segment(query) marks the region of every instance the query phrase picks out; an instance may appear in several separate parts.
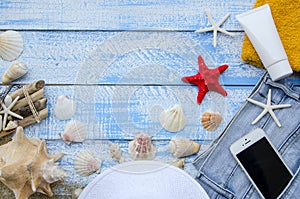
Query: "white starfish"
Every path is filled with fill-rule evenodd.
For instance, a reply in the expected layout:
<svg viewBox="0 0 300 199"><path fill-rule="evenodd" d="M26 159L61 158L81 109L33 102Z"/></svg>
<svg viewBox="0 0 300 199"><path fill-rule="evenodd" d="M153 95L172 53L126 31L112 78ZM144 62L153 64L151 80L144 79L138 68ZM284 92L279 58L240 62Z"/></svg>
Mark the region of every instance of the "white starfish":
<svg viewBox="0 0 300 199"><path fill-rule="evenodd" d="M269 89L267 99L267 104L264 104L258 101L248 98L247 99L248 101L261 107L265 109L261 112L261 113L252 123L252 124L256 124L267 112L269 112L271 116L279 127L281 127L281 125L274 112L273 111L274 109L287 108L292 106L289 104L283 104L275 105L271 105L271 89Z"/></svg>
<svg viewBox="0 0 300 199"><path fill-rule="evenodd" d="M22 119L23 119L23 117L11 111L11 110L14 106L18 100L19 98L19 97L18 95L8 107L1 101L1 105L3 109L3 110L0 111L0 114L4 114L3 122L2 126L3 130L6 126L7 120L8 115L10 115L17 118Z"/></svg>
<svg viewBox="0 0 300 199"><path fill-rule="evenodd" d="M206 13L209 21L212 25L212 27L198 30L194 31L197 32L204 32L213 31L213 37L214 35L213 42L213 46L216 47L217 43L217 33L218 31L228 35L230 36L234 36L235 34L229 32L219 27L228 19L229 15L230 16L229 12L219 23L216 24L211 15L209 11L210 10L205 10Z"/></svg>

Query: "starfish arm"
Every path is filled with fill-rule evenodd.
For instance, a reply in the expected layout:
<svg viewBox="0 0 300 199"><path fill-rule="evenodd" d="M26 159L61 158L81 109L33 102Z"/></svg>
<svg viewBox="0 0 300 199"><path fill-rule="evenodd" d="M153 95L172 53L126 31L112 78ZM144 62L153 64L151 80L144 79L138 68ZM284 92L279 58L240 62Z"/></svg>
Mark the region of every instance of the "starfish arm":
<svg viewBox="0 0 300 199"><path fill-rule="evenodd" d="M219 28L218 27L218 31L228 35L231 36L235 36L235 34L227 31L223 29Z"/></svg>
<svg viewBox="0 0 300 199"><path fill-rule="evenodd" d="M256 124L264 115L268 112L267 109L264 109L261 113L261 114L257 116L257 117L252 123L252 124Z"/></svg>
<svg viewBox="0 0 300 199"><path fill-rule="evenodd" d="M218 22L217 26L219 27L220 26L229 18L230 14L231 13L227 13L220 22Z"/></svg>
<svg viewBox="0 0 300 199"><path fill-rule="evenodd" d="M258 101L254 100L250 98L247 98L247 102L248 101L263 108L267 107L266 106L266 105Z"/></svg>
<svg viewBox="0 0 300 199"><path fill-rule="evenodd" d="M270 106L271 104L271 89L269 89L267 97L267 105Z"/></svg>
<svg viewBox="0 0 300 199"><path fill-rule="evenodd" d="M209 10L206 9L205 11L209 21L212 25L214 28L216 25L216 24L211 15L209 11Z"/></svg>
<svg viewBox="0 0 300 199"><path fill-rule="evenodd" d="M199 73L200 71L203 72L205 71L208 70L208 68L205 63L202 57L199 55L198 58L198 67Z"/></svg>
<svg viewBox="0 0 300 199"><path fill-rule="evenodd" d="M8 114L6 113L5 112L4 116L2 128L5 129L7 121Z"/></svg>
<svg viewBox="0 0 300 199"><path fill-rule="evenodd" d="M14 117L21 119L23 119L23 117L11 111L10 111L7 113Z"/></svg>
<svg viewBox="0 0 300 199"><path fill-rule="evenodd" d="M214 48L216 48L217 42L217 31L218 30L214 29L213 34L213 44Z"/></svg>
<svg viewBox="0 0 300 199"><path fill-rule="evenodd" d="M272 105L271 108L274 109L286 108L291 107L291 104L280 104L278 105Z"/></svg>
<svg viewBox="0 0 300 199"><path fill-rule="evenodd" d="M212 91L214 91L221 94L221 95L226 96L227 96L227 92L225 90L220 84L216 83L215 84L211 84L207 85L208 89Z"/></svg>
<svg viewBox="0 0 300 199"><path fill-rule="evenodd" d="M19 98L19 97L18 95L8 107L8 109L10 109L15 105Z"/></svg>
<svg viewBox="0 0 300 199"><path fill-rule="evenodd" d="M202 101L208 91L207 87L205 86L199 85L198 88L197 103L200 104L201 104Z"/></svg>
<svg viewBox="0 0 300 199"><path fill-rule="evenodd" d="M271 116L274 120L275 122L278 126L279 127L281 127L281 125L275 114L272 109L270 110L269 111L269 112Z"/></svg>
<svg viewBox="0 0 300 199"><path fill-rule="evenodd" d="M0 132L2 129L2 115L0 115Z"/></svg>
<svg viewBox="0 0 300 199"><path fill-rule="evenodd" d="M206 28L197 30L194 32L207 32L215 30L212 28L214 27L209 27L211 28Z"/></svg>
<svg viewBox="0 0 300 199"><path fill-rule="evenodd" d="M218 70L220 74L222 73L229 67L228 64L225 64L220 66L216 69Z"/></svg>

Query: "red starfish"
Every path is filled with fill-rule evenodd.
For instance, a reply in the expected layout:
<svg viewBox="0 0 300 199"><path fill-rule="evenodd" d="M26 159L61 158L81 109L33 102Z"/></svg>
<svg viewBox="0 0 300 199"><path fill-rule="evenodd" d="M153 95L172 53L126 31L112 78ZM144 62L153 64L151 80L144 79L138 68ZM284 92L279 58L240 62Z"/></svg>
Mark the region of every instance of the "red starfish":
<svg viewBox="0 0 300 199"><path fill-rule="evenodd" d="M197 103L200 104L208 91L214 91L219 93L223 95L223 96L227 96L227 92L222 88L218 81L219 75L225 71L228 67L227 63L214 69L209 69L204 62L201 56L199 56L198 59L199 70L197 74L192 76L184 77L183 76L182 81L197 85L198 86L198 90Z"/></svg>

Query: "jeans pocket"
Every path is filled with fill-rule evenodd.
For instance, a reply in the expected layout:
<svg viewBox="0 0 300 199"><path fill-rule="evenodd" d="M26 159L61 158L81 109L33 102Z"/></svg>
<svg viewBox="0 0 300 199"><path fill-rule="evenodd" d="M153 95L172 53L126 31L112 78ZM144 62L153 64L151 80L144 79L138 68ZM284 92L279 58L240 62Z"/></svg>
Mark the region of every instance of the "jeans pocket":
<svg viewBox="0 0 300 199"><path fill-rule="evenodd" d="M231 191L227 189L224 188L217 183L215 182L202 172L200 172L196 179L197 180L201 183L199 184L204 184L204 185L209 187L214 193L208 193L208 196L209 194L211 198L221 198L220 195L227 199L233 199L235 198L235 194Z"/></svg>
<svg viewBox="0 0 300 199"><path fill-rule="evenodd" d="M300 193L300 178L299 174L300 168L298 168L297 172L295 174L289 184L285 189L279 198L284 199L296 198L299 197Z"/></svg>

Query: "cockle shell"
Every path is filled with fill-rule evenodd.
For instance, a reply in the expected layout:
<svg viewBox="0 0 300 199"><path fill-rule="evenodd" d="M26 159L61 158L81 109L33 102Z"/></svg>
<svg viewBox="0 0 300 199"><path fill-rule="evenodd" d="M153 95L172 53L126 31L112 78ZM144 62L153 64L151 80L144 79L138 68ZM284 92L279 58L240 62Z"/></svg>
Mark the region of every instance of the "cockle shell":
<svg viewBox="0 0 300 199"><path fill-rule="evenodd" d="M170 151L175 157L179 158L189 156L198 153L198 152L200 149L201 145L198 143L182 138L174 137L176 138L172 138L168 146Z"/></svg>
<svg viewBox="0 0 300 199"><path fill-rule="evenodd" d="M72 142L83 142L85 139L87 134L87 130L86 129L85 124L81 123L80 121L74 120L66 124L64 128L64 132L60 134L63 140L66 144L70 144Z"/></svg>
<svg viewBox="0 0 300 199"><path fill-rule="evenodd" d="M163 111L160 116L160 122L163 128L171 132L177 132L182 130L186 125L187 121L186 117L185 117L181 106L177 104L172 108L168 110Z"/></svg>
<svg viewBox="0 0 300 199"><path fill-rule="evenodd" d="M128 151L131 156L134 160L149 160L154 158L156 151L154 146L152 143L152 137L146 134L142 133L138 133L136 136L136 139L133 140L129 142Z"/></svg>
<svg viewBox="0 0 300 199"><path fill-rule="evenodd" d="M181 169L184 169L185 159L186 158L181 158L171 163L171 165L172 165Z"/></svg>
<svg viewBox="0 0 300 199"><path fill-rule="evenodd" d="M2 76L2 84L7 84L21 77L27 73L27 68L26 64L22 63L23 62L15 61L17 62L13 62L10 66L4 73Z"/></svg>
<svg viewBox="0 0 300 199"><path fill-rule="evenodd" d="M54 106L54 113L56 117L60 120L65 120L69 119L75 114L76 110L76 105L74 101L69 99L68 97L61 95L62 96L58 96L57 99L56 104Z"/></svg>
<svg viewBox="0 0 300 199"><path fill-rule="evenodd" d="M53 194L51 190L50 184L59 180L63 179L66 175L58 166L55 162L61 158L64 154L59 154L52 156L48 154L45 141L37 138L27 138L24 134L23 127L18 127L12 141L0 146L0 181L13 191L16 199L26 199L35 192L43 193L51 197Z"/></svg>
<svg viewBox="0 0 300 199"><path fill-rule="evenodd" d="M124 159L122 154L122 150L121 150L119 145L117 144L111 143L110 141L109 145L110 153L112 158L118 162L120 163L124 162Z"/></svg>
<svg viewBox="0 0 300 199"><path fill-rule="evenodd" d="M16 59L20 56L23 51L23 45L24 47L23 39L21 35L21 34L16 31L8 30L10 31L6 31L0 35L0 56L3 60L8 61L12 61Z"/></svg>
<svg viewBox="0 0 300 199"><path fill-rule="evenodd" d="M95 172L100 172L100 168L102 163L102 161L98 160L94 157L93 153L89 151L83 150L78 155L74 160L74 168L77 174L83 176L88 176Z"/></svg>
<svg viewBox="0 0 300 199"><path fill-rule="evenodd" d="M222 121L222 116L221 114L217 112L207 111L202 114L201 121L202 125L205 129L209 131L213 131L216 130L219 125Z"/></svg>

